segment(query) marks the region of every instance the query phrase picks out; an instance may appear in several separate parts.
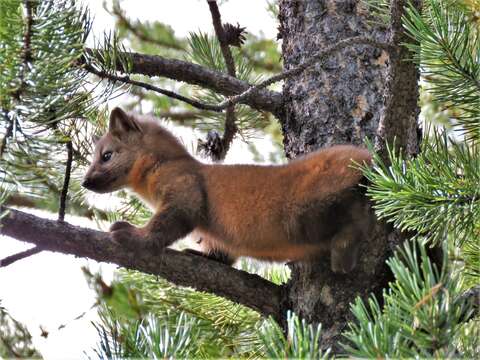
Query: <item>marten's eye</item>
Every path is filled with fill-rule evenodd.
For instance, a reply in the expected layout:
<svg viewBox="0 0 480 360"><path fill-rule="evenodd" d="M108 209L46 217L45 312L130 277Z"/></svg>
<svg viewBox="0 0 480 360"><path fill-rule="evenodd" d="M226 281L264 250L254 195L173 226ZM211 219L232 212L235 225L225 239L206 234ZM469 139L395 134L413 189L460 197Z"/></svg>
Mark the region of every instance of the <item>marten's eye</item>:
<svg viewBox="0 0 480 360"><path fill-rule="evenodd" d="M109 161L111 159L112 153L111 151L108 151L102 154L102 161L105 162Z"/></svg>

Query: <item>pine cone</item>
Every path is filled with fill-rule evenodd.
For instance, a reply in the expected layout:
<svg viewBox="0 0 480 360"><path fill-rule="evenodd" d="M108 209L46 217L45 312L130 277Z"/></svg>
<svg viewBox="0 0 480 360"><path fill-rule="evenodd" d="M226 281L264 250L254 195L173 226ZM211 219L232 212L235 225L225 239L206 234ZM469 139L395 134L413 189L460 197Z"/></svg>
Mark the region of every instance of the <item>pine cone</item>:
<svg viewBox="0 0 480 360"><path fill-rule="evenodd" d="M246 27L242 27L238 24L238 22L236 26L228 23L224 23L223 26L224 31L225 35L228 45L233 46L239 47L243 44L246 39L245 35L247 32L245 31Z"/></svg>

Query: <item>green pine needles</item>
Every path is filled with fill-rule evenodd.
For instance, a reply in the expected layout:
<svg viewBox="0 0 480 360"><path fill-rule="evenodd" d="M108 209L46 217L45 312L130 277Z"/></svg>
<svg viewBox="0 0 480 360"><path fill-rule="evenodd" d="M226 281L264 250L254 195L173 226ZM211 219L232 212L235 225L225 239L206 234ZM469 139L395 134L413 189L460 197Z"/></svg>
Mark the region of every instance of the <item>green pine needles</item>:
<svg viewBox="0 0 480 360"><path fill-rule="evenodd" d="M435 130L432 137L423 141L420 155L408 161L389 148L389 160L391 164L387 166L376 154L374 158L375 167L364 169L364 173L370 183L367 193L374 202L374 207L378 217L392 223L401 230L414 232L438 244L449 238L454 240L455 244L461 245L466 241L473 241L478 237L480 229L480 191L478 185L480 181L480 158L477 147L472 147L465 143L458 143L449 138L446 133Z"/></svg>
<svg viewBox="0 0 480 360"><path fill-rule="evenodd" d="M447 358L462 356L457 346L463 332L463 323L472 316L472 306L471 301L460 296L463 291L461 277L453 274L445 256L441 271L433 264L427 255L426 247L422 242L411 241L404 244L387 263L396 279L384 293L381 305L374 296L366 303L359 299L351 307L356 319L345 334L350 343L346 343L345 348L350 356L372 358ZM464 350L464 354L467 358L475 353L477 358L480 351L478 345Z"/></svg>
<svg viewBox="0 0 480 360"><path fill-rule="evenodd" d="M414 41L405 45L414 53L414 59L420 66L422 73L422 77L428 85L428 89L434 96L435 101L442 105L443 109L454 109L455 125L468 139L479 140L480 136L480 22L477 15L478 5L473 1L426 0L421 14L413 7L408 8L404 21L406 29Z"/></svg>
<svg viewBox="0 0 480 360"><path fill-rule="evenodd" d="M304 319L300 320L294 313L288 311L286 320L287 326L286 334L280 326L273 320L267 320L262 326L259 332L259 336L263 345L263 357L274 359L316 359L314 360L334 358L330 354L329 348L325 351L320 348L321 332L321 324L313 325L307 323Z"/></svg>

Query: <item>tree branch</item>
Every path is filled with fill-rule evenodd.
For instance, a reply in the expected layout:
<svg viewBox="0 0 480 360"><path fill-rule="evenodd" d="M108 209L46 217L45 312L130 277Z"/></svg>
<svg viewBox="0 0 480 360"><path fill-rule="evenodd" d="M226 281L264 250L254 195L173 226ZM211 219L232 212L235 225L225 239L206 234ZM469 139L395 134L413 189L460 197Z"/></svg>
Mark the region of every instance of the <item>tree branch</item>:
<svg viewBox="0 0 480 360"><path fill-rule="evenodd" d="M220 44L221 49L225 62L228 74L234 77L236 77L235 65L233 57L229 47L221 20L221 17L216 0L207 0L211 14L214 28L215 32Z"/></svg>
<svg viewBox="0 0 480 360"><path fill-rule="evenodd" d="M66 143L67 153L67 159L64 178L64 182L60 197L60 202L58 216L58 221L64 221L68 191L69 187L73 157L73 150L72 141L70 140Z"/></svg>
<svg viewBox="0 0 480 360"><path fill-rule="evenodd" d="M265 316L272 316L278 320L280 316L282 287L274 284L260 277L205 258L176 251L168 248L164 250L163 254L157 254L144 251L131 251L112 241L108 233L74 226L67 223L44 219L39 217L16 210L0 207L0 211L7 211L6 215L0 220L0 234L41 246L45 250L53 251L93 259L97 261L113 263L125 267L160 276L178 285L191 287L197 290L210 292L247 306L259 312Z"/></svg>
<svg viewBox="0 0 480 360"><path fill-rule="evenodd" d="M150 55L135 53L132 52L122 55L129 58L131 65L129 72L133 74L140 74L152 77L157 76L185 82L189 84L196 85L209 89L226 96L230 96L239 94L249 89L251 85L245 82L223 73L209 69L199 65L175 59L169 59L159 56ZM248 105L258 110L271 112L281 120L283 105L283 99L281 93L268 90L258 91L255 96L236 102ZM86 49L87 54L101 61L101 57L96 55L100 51L92 49ZM118 61L116 70L123 73L128 73L121 63ZM222 111L226 106L222 108L214 107L211 111Z"/></svg>
<svg viewBox="0 0 480 360"><path fill-rule="evenodd" d="M96 75L101 78L141 87L145 89L160 93L167 96L184 102L192 106L201 110L207 110L214 111L218 112L223 110L216 109L216 106L201 102L194 99L189 98L169 90L167 90L151 84L135 80L130 79L129 75L120 76L103 71L96 68L89 64L84 64L83 67L86 71Z"/></svg>
<svg viewBox="0 0 480 360"><path fill-rule="evenodd" d="M0 260L0 268L5 267L17 261L36 254L44 250L37 246L34 247L29 249L4 258Z"/></svg>
<svg viewBox="0 0 480 360"><path fill-rule="evenodd" d="M217 38L219 41L223 57L226 65L227 71L230 76L236 77L235 63L227 40L223 25L222 25L220 12L216 0L207 0L211 14L213 24ZM226 112L224 132L222 139L221 154L212 154L220 160L224 159L238 130L236 123L235 109L235 105L231 104L226 108Z"/></svg>

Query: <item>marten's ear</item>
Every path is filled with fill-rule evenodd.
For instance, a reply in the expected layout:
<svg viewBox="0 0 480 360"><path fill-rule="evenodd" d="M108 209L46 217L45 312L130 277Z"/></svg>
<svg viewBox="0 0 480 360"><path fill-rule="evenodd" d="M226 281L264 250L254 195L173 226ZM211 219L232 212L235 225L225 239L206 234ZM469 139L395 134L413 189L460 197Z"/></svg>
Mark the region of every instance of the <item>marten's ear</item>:
<svg viewBox="0 0 480 360"><path fill-rule="evenodd" d="M109 126L109 132L113 135L119 137L127 133L132 132L142 132L141 128L137 121L133 118L135 117L129 115L120 108L116 106L112 111L110 115Z"/></svg>
<svg viewBox="0 0 480 360"><path fill-rule="evenodd" d="M96 145L100 139L101 137L98 135L94 134L93 136L92 134L92 141L94 145Z"/></svg>

